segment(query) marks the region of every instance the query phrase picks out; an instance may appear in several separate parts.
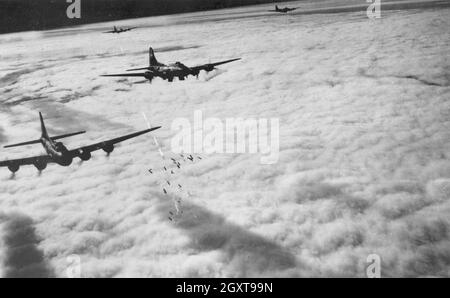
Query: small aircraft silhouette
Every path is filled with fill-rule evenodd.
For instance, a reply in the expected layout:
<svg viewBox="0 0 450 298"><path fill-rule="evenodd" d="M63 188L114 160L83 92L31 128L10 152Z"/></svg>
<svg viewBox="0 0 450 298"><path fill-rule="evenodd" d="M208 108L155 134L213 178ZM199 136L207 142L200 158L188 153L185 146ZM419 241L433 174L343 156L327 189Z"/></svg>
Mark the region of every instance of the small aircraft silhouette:
<svg viewBox="0 0 450 298"><path fill-rule="evenodd" d="M175 77L179 77L179 80L183 80L190 75L197 76L198 78L199 72L203 70L209 72L217 68L216 66L236 61L242 58L233 59L215 63L211 63L193 67L189 67L180 62L173 63L168 65L158 62L154 53L154 51L150 46L149 51L149 66L147 67L126 70L129 71L148 70L143 73L125 73L121 74L101 75L104 77L145 77L150 83L154 77L159 77L170 82L172 82Z"/></svg>
<svg viewBox="0 0 450 298"><path fill-rule="evenodd" d="M105 33L115 33L119 34L125 32L130 31L139 27L122 28L118 28L115 26L114 26L112 31L102 32Z"/></svg>
<svg viewBox="0 0 450 298"><path fill-rule="evenodd" d="M269 12L274 12L285 13L296 10L298 8L287 8L289 7L282 8L280 9L276 4L275 9L276 10L269 10Z"/></svg>
<svg viewBox="0 0 450 298"><path fill-rule="evenodd" d="M71 150L67 149L62 142L55 142L56 140L87 133L83 131L68 134L51 137L49 136L41 113L39 113L41 125L42 134L40 139L12 145L5 146L4 148L23 146L34 144L41 144L44 148L47 154L46 155L3 161L0 162L0 167L7 167L12 173L16 173L19 170L20 166L29 165L34 165L39 171L43 171L49 163L54 163L66 167L71 165L74 158L78 157L83 161L88 161L91 157L91 153L101 149L105 151L108 155L113 152L115 144L125 141L161 128L162 127L155 127L117 138L86 146Z"/></svg>

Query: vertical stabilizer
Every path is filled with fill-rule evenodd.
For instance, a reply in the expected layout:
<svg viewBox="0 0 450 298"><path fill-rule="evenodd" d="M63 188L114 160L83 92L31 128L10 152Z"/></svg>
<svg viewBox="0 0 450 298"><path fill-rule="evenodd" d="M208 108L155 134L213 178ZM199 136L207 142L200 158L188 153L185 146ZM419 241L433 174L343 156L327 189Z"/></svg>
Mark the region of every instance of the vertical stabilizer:
<svg viewBox="0 0 450 298"><path fill-rule="evenodd" d="M49 138L45 125L43 117L41 112L39 112L41 127L42 136L43 138L47 138L47 139Z"/></svg>
<svg viewBox="0 0 450 298"><path fill-rule="evenodd" d="M150 47L149 50L149 66L155 66L159 64L155 56L154 51L152 47Z"/></svg>

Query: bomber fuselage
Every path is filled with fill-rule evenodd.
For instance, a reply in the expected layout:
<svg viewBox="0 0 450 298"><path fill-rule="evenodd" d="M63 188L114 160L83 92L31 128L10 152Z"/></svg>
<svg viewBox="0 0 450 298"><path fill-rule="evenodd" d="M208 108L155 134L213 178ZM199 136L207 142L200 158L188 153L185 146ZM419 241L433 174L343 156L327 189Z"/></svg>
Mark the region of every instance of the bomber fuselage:
<svg viewBox="0 0 450 298"><path fill-rule="evenodd" d="M165 65L150 66L147 72L149 77L158 76L170 80L176 77L183 79L187 76L191 75L195 75L191 69L185 65L179 62L176 62L176 63Z"/></svg>
<svg viewBox="0 0 450 298"><path fill-rule="evenodd" d="M53 140L42 137L41 139L41 143L44 148L46 152L51 158L54 161L58 164L64 166L69 166L72 162L73 158L68 154L69 152L62 142L54 142Z"/></svg>

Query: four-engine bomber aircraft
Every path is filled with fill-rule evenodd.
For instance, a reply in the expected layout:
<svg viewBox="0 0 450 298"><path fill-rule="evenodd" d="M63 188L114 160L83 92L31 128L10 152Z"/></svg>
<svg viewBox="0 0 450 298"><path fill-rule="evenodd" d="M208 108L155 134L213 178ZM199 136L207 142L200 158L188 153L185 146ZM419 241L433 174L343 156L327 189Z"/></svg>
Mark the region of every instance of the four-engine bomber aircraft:
<svg viewBox="0 0 450 298"><path fill-rule="evenodd" d="M137 28L138 27L124 28L118 28L115 26L114 26L112 31L102 32L105 33L115 33L119 34L125 32L130 31Z"/></svg>
<svg viewBox="0 0 450 298"><path fill-rule="evenodd" d="M269 10L269 12L273 12L286 13L290 11L293 11L297 9L298 8L291 8L287 7L283 8L280 9L276 4L275 9L276 10Z"/></svg>
<svg viewBox="0 0 450 298"><path fill-rule="evenodd" d="M189 67L185 65L180 62L173 63L168 65L158 62L155 56L153 49L150 46L149 51L149 66L147 67L126 70L129 71L147 70L146 72L140 73L128 73L105 75L101 76L108 77L143 77L151 82L155 77L159 77L170 82L172 82L175 77L179 77L179 80L184 80L187 76L192 75L198 77L199 73L203 70L209 72L217 68L216 66L236 61L242 59L240 58L233 59L215 63L211 63L203 65L193 67Z"/></svg>
<svg viewBox="0 0 450 298"><path fill-rule="evenodd" d="M13 173L17 172L21 166L28 165L33 165L40 171L44 170L49 163L55 163L62 166L69 166L73 161L73 159L77 157L84 161L90 160L92 152L102 149L109 155L114 149L114 145L124 141L150 132L158 129L162 127L155 127L117 138L86 146L71 150L69 150L60 142L54 142L56 140L82 134L86 132L84 131L77 132L58 136L50 137L47 132L41 112L39 114L40 118L42 135L40 139L32 141L11 145L5 146L5 148L23 146L33 144L41 144L44 148L47 154L47 155L4 161L0 161L0 167L7 167Z"/></svg>

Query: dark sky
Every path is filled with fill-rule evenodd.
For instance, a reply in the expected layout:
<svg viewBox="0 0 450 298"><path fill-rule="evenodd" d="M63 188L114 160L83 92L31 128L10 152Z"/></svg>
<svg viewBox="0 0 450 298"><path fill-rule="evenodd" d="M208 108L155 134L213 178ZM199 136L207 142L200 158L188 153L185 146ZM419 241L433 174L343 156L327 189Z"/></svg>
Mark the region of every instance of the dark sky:
<svg viewBox="0 0 450 298"><path fill-rule="evenodd" d="M280 1L268 0L81 0L82 10L81 8L82 15L81 19L69 19L66 15L67 6L71 5L64 0L0 0L0 33L33 30L42 30L74 25L130 18L206 10L246 5L276 2Z"/></svg>

